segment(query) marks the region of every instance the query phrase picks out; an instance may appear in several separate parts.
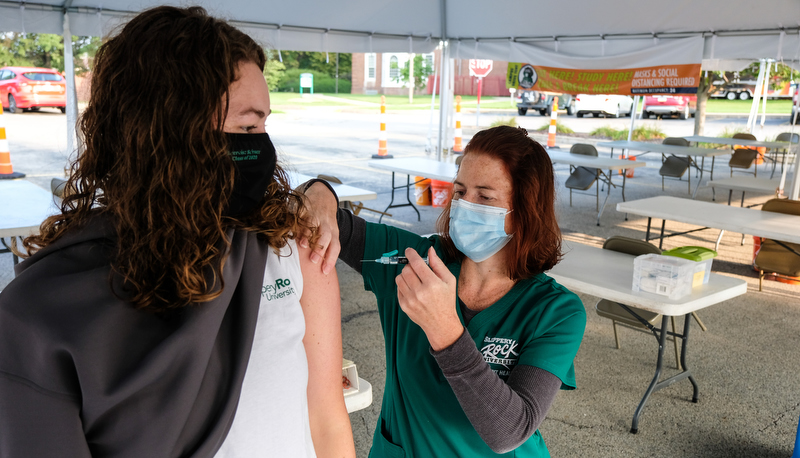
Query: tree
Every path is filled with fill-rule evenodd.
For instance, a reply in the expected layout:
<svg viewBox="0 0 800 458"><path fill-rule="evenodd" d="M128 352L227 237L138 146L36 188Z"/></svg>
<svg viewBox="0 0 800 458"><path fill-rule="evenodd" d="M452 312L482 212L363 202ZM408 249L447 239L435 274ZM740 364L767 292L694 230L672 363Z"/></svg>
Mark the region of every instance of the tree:
<svg viewBox="0 0 800 458"><path fill-rule="evenodd" d="M323 52L285 51L281 51L281 55L286 69L305 69L314 70L328 75L332 77L336 77L336 53L331 52L327 54ZM352 54L346 53L339 53L339 68L338 73L340 79L350 80L352 71ZM277 51L272 51L273 56L277 57Z"/></svg>
<svg viewBox="0 0 800 458"><path fill-rule="evenodd" d="M434 73L432 65L428 65L428 61L423 59L422 55L418 54L414 57L414 82L415 90L422 90L426 85L428 76ZM398 81L407 83L409 80L409 61L406 61L403 68L400 69L399 74Z"/></svg>
<svg viewBox="0 0 800 458"><path fill-rule="evenodd" d="M267 57L267 61L263 72L267 82L270 93L277 91L282 81L286 67L278 58L277 53L270 50L265 50Z"/></svg>
<svg viewBox="0 0 800 458"><path fill-rule="evenodd" d="M710 94L714 88L713 83L714 80L719 77L714 71L700 73L698 89L697 90L697 98L695 116L694 135L703 135L706 115L707 102Z"/></svg>
<svg viewBox="0 0 800 458"><path fill-rule="evenodd" d="M11 32L11 33L0 34L0 66L31 66L49 68L54 68L59 71L64 71L63 36L53 34L24 34ZM76 73L80 74L90 71L94 56L101 42L100 38L92 37L73 36L73 51Z"/></svg>

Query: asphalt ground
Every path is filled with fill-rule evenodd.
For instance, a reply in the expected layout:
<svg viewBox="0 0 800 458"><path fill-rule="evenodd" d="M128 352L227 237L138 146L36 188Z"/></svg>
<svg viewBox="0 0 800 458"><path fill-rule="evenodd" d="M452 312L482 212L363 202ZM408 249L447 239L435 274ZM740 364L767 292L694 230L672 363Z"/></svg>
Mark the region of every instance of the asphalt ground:
<svg viewBox="0 0 800 458"><path fill-rule="evenodd" d="M751 268L753 244L752 238L726 232L712 268L714 272L743 279L749 284L747 294L699 311L709 331L703 332L693 324L687 361L699 385L699 404L691 403L692 387L686 379L652 395L641 418L638 435L629 432L632 415L654 373L657 343L652 335L623 328L619 330L622 348L616 350L611 322L596 315L593 308L598 298L581 294L589 317L584 339L575 361L578 390L561 392L540 429L553 456L614 457L790 457L800 416L800 297L800 287L766 280L763 292L758 292L758 274ZM391 199L391 175L368 167L367 163L377 151L376 117L342 110L290 111L271 117L267 127L286 165L306 174L326 173L336 175L346 183L378 192L377 200L364 202L368 207L384 209ZM373 405L350 415L359 458L367 456L380 409L385 374L383 342L374 297L363 290L362 280L350 267L337 264L341 288L344 356L357 364L359 375L373 385ZM64 115L53 113L5 115L14 170L27 173L30 181L48 189L50 177L63 175L66 158ZM629 221L613 209L622 196L613 189L600 226L595 225L595 195L574 194L572 208L563 181L568 175L568 166L557 165L558 216L564 239L599 246L607 236L620 235L644 239L646 219L632 216ZM426 156L429 112L407 112L389 116L389 152L396 157ZM657 168L636 169L634 178L627 181L626 197L630 200L661 195L688 197L686 181L668 180L663 192ZM411 208L394 209L383 221L422 234L433 232L439 208L420 207L420 221ZM687 245L712 247L719 231L707 230L665 240L664 249ZM12 279L10 254L1 254L0 259L0 289ZM691 122L664 122L669 135L692 135ZM713 135L726 126L744 125L746 117L731 117L719 124L707 124L706 135ZM770 135L791 129L785 120L768 117L765 126ZM675 372L670 342L665 361L667 376ZM763 203L769 196L748 194L744 205ZM715 176L727 177L730 173L723 160L716 163ZM696 199L711 201L711 189L701 188ZM544 122L530 116L517 118L521 125ZM695 227L670 222L667 229L679 231ZM465 136L477 129L465 117ZM559 137L557 142L565 147L577 140ZM377 214L361 212L367 221L377 221ZM628 124L630 119L608 120ZM767 176L763 165L758 176ZM646 158L656 164L657 155Z"/></svg>

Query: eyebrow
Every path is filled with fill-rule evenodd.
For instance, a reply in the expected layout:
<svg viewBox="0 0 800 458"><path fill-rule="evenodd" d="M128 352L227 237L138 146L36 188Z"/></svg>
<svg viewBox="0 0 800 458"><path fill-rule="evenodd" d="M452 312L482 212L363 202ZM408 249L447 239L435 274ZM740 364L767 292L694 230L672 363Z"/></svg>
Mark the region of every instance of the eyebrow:
<svg viewBox="0 0 800 458"><path fill-rule="evenodd" d="M481 189L491 190L495 190L496 189L492 187L487 185L483 185L485 186L476 186L476 188ZM457 180L456 179L453 183L466 188L466 186L461 182Z"/></svg>
<svg viewBox="0 0 800 458"><path fill-rule="evenodd" d="M259 110L252 107L249 108L244 110L239 113L239 116L245 116L251 113L256 114L259 118L263 118L267 116L272 113L272 112L271 108L269 113L266 113L260 110Z"/></svg>

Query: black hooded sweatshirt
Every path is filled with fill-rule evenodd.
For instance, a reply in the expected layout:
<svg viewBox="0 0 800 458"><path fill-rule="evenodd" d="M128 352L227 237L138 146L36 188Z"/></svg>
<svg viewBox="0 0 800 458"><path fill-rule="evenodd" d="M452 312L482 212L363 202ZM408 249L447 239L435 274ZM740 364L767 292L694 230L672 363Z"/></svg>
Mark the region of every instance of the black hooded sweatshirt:
<svg viewBox="0 0 800 458"><path fill-rule="evenodd" d="M0 457L132 457L212 457L220 447L233 421L253 340L265 263L269 247L252 233L228 230L231 246L223 272L226 287L217 299L159 315L138 310L112 292L110 260L115 244L120 243L109 218L99 217L85 228L67 234L17 266L17 276L0 294Z"/></svg>

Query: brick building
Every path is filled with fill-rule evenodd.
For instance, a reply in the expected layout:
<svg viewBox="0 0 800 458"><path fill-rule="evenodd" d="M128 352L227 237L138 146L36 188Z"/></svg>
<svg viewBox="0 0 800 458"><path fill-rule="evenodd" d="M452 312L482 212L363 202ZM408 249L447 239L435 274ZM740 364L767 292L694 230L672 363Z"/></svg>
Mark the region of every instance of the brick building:
<svg viewBox="0 0 800 458"><path fill-rule="evenodd" d="M406 84L398 80L399 74L399 69L404 67L410 55L406 53L352 53L352 80L351 93L359 94L405 95L409 92ZM508 63L504 61L493 61L493 71L483 80L482 95L489 96L508 96L509 93L505 86L505 76L507 71ZM454 61L454 89L455 95L477 95L477 78L469 76L469 59L459 59ZM440 50L436 49L434 53L422 54L424 62L428 65L436 65L438 70L440 55ZM431 94L434 77L432 73L428 78L426 88L415 93L422 94Z"/></svg>

